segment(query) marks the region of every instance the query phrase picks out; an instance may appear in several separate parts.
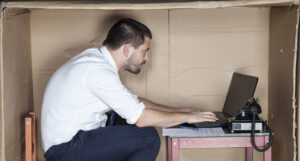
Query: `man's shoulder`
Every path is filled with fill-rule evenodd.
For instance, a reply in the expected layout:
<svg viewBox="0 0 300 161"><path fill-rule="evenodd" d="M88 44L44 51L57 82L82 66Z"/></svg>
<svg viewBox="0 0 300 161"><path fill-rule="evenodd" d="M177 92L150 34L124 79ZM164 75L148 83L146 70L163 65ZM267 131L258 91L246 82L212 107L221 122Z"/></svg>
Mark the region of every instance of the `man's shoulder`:
<svg viewBox="0 0 300 161"><path fill-rule="evenodd" d="M104 55L104 54L100 52L99 48L90 48L83 51L71 59L61 67L60 71L61 75L80 75L83 77L87 76L90 77L101 77L106 78L110 77L118 79L118 72L111 64Z"/></svg>
<svg viewBox="0 0 300 161"><path fill-rule="evenodd" d="M100 54L101 53L99 49L100 48L92 47L93 48L88 48L81 52L84 53L89 54L87 53L94 54Z"/></svg>
<svg viewBox="0 0 300 161"><path fill-rule="evenodd" d="M89 57L92 57L100 59L103 58L103 54L100 52L99 48L88 48L81 52L77 55L70 60L72 60L81 59Z"/></svg>
<svg viewBox="0 0 300 161"><path fill-rule="evenodd" d="M99 50L99 48L88 48L77 55L70 60L67 64L69 64L73 66L85 66L98 67L102 67L102 68L107 66L107 61L105 57Z"/></svg>

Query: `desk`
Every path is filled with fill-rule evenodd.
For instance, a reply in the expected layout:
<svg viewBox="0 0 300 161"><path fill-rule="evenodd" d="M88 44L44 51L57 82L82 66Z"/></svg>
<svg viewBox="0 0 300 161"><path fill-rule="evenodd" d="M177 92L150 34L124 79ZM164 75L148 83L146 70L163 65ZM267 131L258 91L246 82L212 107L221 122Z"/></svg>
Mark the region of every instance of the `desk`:
<svg viewBox="0 0 300 161"><path fill-rule="evenodd" d="M168 136L168 161L179 161L179 149L188 148L246 148L246 161L253 161L253 147L251 141L250 133L228 133L209 135L205 135L201 134L194 130L190 130L177 128L163 128L163 136ZM258 133L256 137L256 145L259 147L263 147L268 144L269 134L267 133ZM264 152L264 161L271 161L271 147L268 151Z"/></svg>

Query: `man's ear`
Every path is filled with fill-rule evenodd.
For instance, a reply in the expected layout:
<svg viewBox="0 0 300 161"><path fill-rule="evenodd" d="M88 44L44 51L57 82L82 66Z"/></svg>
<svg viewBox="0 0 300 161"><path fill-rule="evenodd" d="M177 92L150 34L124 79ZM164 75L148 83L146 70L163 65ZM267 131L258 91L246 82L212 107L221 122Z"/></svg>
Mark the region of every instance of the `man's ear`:
<svg viewBox="0 0 300 161"><path fill-rule="evenodd" d="M123 53L126 58L130 57L132 53L132 48L134 47L130 44L124 44Z"/></svg>

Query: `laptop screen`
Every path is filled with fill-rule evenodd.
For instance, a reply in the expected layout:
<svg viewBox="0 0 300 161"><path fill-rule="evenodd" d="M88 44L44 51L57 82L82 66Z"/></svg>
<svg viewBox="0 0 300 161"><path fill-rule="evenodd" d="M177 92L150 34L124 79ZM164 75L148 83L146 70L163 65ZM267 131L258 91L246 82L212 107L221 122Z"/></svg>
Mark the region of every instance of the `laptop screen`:
<svg viewBox="0 0 300 161"><path fill-rule="evenodd" d="M237 115L242 108L245 107L249 97L253 97L256 87L258 80L258 78L253 76L245 75L237 73L234 73L231 81L227 95L223 109L223 113L228 114L232 116Z"/></svg>

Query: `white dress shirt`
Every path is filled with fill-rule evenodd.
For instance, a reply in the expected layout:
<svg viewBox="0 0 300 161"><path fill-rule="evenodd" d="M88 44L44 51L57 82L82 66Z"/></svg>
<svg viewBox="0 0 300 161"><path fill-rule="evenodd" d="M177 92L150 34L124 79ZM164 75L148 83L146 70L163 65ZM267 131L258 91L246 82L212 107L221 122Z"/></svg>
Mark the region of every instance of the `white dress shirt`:
<svg viewBox="0 0 300 161"><path fill-rule="evenodd" d="M107 118L105 113L111 110L114 110L130 124L135 124L145 107L143 103L138 100L136 95L130 92L122 83L119 76L117 67L111 55L105 46L100 48L91 48L84 51L67 62L55 72L49 81L44 96L41 115L42 144L45 152L52 146L70 141L75 134L80 130L90 130L105 126Z"/></svg>

